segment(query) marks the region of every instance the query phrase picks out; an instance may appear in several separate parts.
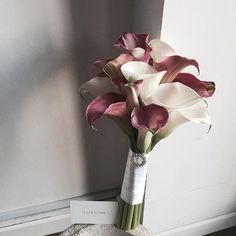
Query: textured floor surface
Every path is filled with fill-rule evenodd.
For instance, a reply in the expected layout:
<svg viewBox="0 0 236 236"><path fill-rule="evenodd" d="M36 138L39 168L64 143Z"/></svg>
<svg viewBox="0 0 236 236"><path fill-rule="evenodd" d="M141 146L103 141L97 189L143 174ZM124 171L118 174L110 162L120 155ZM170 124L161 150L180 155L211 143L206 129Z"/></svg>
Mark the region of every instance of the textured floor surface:
<svg viewBox="0 0 236 236"><path fill-rule="evenodd" d="M151 236L147 229L141 225L135 230L131 230L127 232L125 232L122 230L118 229L113 225L73 225L63 232L64 233L51 235L49 236Z"/></svg>
<svg viewBox="0 0 236 236"><path fill-rule="evenodd" d="M221 231L206 235L207 236L236 236L236 227L231 227L233 228L226 229ZM61 235L63 234L54 234L49 236L58 236L71 235L75 236L80 235L86 235L84 236L91 235L102 235L100 234L88 234L89 232L88 230L87 232L85 231L81 233L87 233L85 234L77 234L80 233L75 231L80 229L77 228L73 229L75 230L71 229L71 232L67 231L67 234ZM117 235L124 235L124 236L128 235L132 235L133 234L128 234L123 232L119 234L114 234ZM145 233L143 234L135 234L139 236L143 235L149 235L146 231L146 234ZM93 233L95 228L92 229ZM109 234L107 235L111 235L113 234ZM108 231L107 231L108 233L110 232ZM97 233L99 233L98 231ZM135 235L134 233L133 235ZM111 231L111 228L110 229ZM101 234L101 231L100 232Z"/></svg>

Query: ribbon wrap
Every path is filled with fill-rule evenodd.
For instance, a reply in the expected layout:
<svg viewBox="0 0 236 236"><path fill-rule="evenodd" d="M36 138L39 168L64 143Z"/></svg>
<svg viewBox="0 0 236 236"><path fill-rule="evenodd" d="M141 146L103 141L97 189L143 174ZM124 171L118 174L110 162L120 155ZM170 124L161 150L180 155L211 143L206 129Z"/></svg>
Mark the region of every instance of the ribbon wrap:
<svg viewBox="0 0 236 236"><path fill-rule="evenodd" d="M148 155L146 154L141 154L135 153L130 150L129 150L125 172L121 191L121 198L126 202L131 205L136 205L142 203L143 201L144 194L146 181L147 169L147 159Z"/></svg>

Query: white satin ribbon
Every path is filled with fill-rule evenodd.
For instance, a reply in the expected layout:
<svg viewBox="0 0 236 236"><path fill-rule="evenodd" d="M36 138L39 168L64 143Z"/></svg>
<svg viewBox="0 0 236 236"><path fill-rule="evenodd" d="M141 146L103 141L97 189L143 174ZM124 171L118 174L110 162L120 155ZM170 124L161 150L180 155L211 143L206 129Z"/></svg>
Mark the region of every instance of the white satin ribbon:
<svg viewBox="0 0 236 236"><path fill-rule="evenodd" d="M143 166L138 166L133 163L132 159L133 151L129 150L124 178L123 181L121 192L121 198L126 202L131 205L134 205L142 203L144 195L146 179L147 169L147 163L145 162ZM148 154L144 155L147 161Z"/></svg>

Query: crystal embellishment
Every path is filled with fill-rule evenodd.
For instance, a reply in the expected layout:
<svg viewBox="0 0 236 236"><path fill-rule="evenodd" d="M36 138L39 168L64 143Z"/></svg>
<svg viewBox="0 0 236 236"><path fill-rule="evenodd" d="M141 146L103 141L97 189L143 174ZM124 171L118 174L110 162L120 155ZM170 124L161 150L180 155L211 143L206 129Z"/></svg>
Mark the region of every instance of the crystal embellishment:
<svg viewBox="0 0 236 236"><path fill-rule="evenodd" d="M133 153L131 158L131 162L134 166L139 167L141 167L145 165L146 163L146 158L143 154L139 153Z"/></svg>

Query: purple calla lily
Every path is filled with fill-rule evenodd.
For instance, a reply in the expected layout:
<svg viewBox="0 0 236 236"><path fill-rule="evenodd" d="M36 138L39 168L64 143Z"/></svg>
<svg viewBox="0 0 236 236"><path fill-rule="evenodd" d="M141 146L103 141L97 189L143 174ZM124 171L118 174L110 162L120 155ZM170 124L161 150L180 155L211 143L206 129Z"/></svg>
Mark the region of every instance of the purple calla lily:
<svg viewBox="0 0 236 236"><path fill-rule="evenodd" d="M202 81L198 79L193 75L188 73L179 73L173 81L174 82L179 82L191 88L196 92L202 97L208 97L212 96L215 90L215 83L211 81Z"/></svg>
<svg viewBox="0 0 236 236"><path fill-rule="evenodd" d="M95 121L101 117L102 117L108 107L112 104L118 102L124 101L125 99L122 95L115 93L111 92L109 93L108 93L98 97L91 102L87 107L86 112L86 117L90 125L93 127L93 125L94 121Z"/></svg>
<svg viewBox="0 0 236 236"><path fill-rule="evenodd" d="M198 71L199 74L200 72L199 66L196 60L192 59L190 59L176 55L173 56L170 56L161 62L157 63L158 62L154 62L154 66L157 70L158 71L166 71L166 72L161 81L161 83L172 82L173 80L185 67L192 66L196 67Z"/></svg>
<svg viewBox="0 0 236 236"><path fill-rule="evenodd" d="M130 113L128 108L127 107L127 103L125 102L119 102L111 104L105 111L104 114L115 121L122 131L130 137L131 137L134 135L135 131L131 124L130 117Z"/></svg>
<svg viewBox="0 0 236 236"><path fill-rule="evenodd" d="M169 135L178 126L189 121L211 125L211 120L206 108L202 106L203 97L208 97L212 96L215 90L215 86L214 82L200 80L190 73L182 73L181 71L189 66L194 66L199 74L199 66L197 61L176 55L174 49L169 45L157 39L152 40L148 45L148 34L142 34L124 33L114 45L127 53L123 54L114 59L99 61L95 62L96 66L101 69L103 73L102 77L96 77L81 86L80 91L82 95L88 93L97 97L87 106L86 116L90 125L93 126L94 121L105 115L114 120L122 130L125 133L131 138L133 143L137 141L138 150L142 152L149 152L155 144L149 145L154 139L159 140Z"/></svg>
<svg viewBox="0 0 236 236"><path fill-rule="evenodd" d="M131 115L131 121L133 126L138 129L152 131L150 132L155 133L163 127L167 123L169 115L167 110L163 107L159 106L155 104L151 104L146 106L140 107L135 107Z"/></svg>
<svg viewBox="0 0 236 236"><path fill-rule="evenodd" d="M132 61L133 61L133 57L130 55L126 54L122 54L117 57L118 58L113 59L103 60L96 61L94 62L95 66L96 66L101 70L107 74L107 75L111 77L114 76L120 76L122 75L120 71L120 67L127 62Z"/></svg>
<svg viewBox="0 0 236 236"><path fill-rule="evenodd" d="M148 44L148 34L135 34L128 32L127 32L120 36L120 37L116 43L114 44L116 47L124 50L129 54L133 56L135 60L146 62L148 62L150 58L151 54L151 48Z"/></svg>

